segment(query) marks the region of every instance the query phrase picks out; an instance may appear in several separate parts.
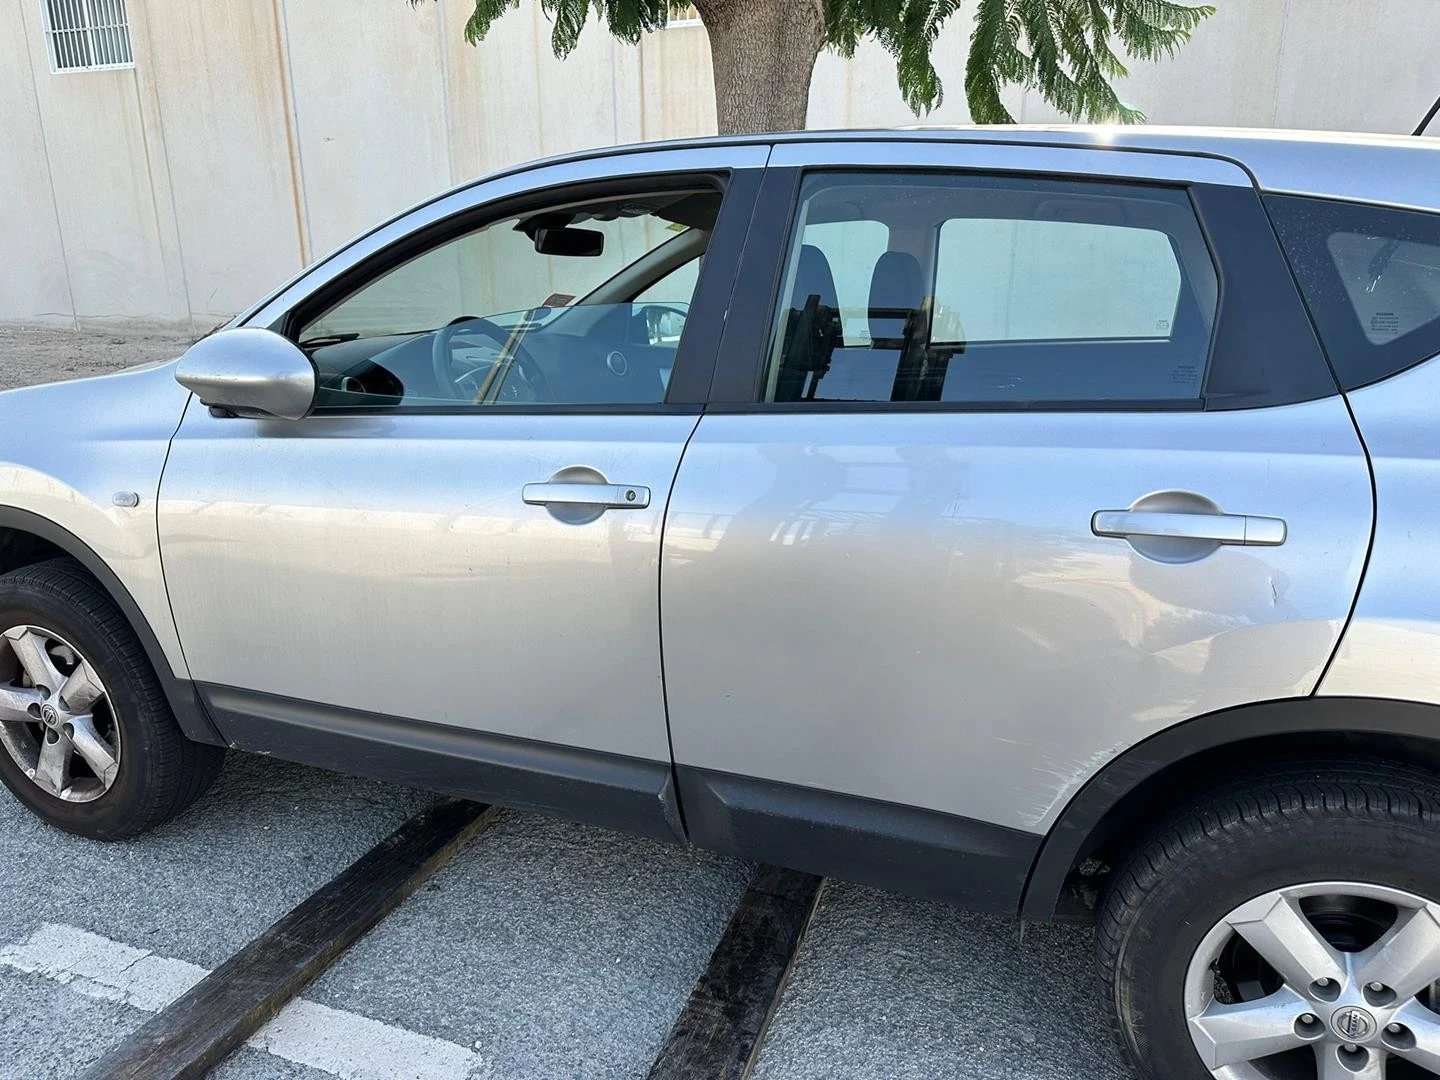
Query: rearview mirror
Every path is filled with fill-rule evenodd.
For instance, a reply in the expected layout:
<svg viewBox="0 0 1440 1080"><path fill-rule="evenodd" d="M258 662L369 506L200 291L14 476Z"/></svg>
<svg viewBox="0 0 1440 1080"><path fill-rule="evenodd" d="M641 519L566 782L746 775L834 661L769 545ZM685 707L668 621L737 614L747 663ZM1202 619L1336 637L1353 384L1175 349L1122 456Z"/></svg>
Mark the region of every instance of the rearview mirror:
<svg viewBox="0 0 1440 1080"><path fill-rule="evenodd" d="M601 231L571 227L543 227L536 230L534 238L534 247L537 253L548 255L579 257L599 257L604 251L605 234Z"/></svg>
<svg viewBox="0 0 1440 1080"><path fill-rule="evenodd" d="M217 332L192 345L181 358L175 374L177 381L198 396L203 404L242 416L299 419L310 413L317 387L315 367L307 355L290 340L269 330L257 328L237 328Z"/></svg>

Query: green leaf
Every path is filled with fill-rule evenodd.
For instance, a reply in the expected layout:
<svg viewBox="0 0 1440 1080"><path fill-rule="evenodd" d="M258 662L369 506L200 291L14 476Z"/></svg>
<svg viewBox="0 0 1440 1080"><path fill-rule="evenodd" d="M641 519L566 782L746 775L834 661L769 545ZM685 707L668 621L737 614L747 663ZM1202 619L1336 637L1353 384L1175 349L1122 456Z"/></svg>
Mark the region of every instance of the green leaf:
<svg viewBox="0 0 1440 1080"><path fill-rule="evenodd" d="M1167 0L980 0L966 69L966 91L971 114L977 122L1014 122L1001 100L1001 89L1008 84L1038 90L1044 100L1073 120L1130 123L1144 122L1144 112L1119 100L1111 82L1128 74L1120 53L1145 61L1172 55L1214 9L1211 5L1190 5Z"/></svg>

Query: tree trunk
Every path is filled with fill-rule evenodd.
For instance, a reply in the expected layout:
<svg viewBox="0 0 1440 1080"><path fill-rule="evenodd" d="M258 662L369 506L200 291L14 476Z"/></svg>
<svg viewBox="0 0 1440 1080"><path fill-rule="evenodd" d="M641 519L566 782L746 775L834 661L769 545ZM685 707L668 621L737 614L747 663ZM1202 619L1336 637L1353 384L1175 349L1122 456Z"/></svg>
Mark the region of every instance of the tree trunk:
<svg viewBox="0 0 1440 1080"><path fill-rule="evenodd" d="M804 129L806 120L810 83L816 59L826 40L822 0L699 0L695 5L708 34L712 52L718 130L723 135Z"/></svg>

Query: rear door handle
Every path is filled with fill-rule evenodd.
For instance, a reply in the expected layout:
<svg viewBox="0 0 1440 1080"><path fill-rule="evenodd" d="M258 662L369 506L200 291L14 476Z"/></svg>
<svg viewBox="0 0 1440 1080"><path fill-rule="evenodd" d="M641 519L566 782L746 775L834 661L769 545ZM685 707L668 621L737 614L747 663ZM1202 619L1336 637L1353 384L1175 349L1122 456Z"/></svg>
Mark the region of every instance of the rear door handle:
<svg viewBox="0 0 1440 1080"><path fill-rule="evenodd" d="M574 482L544 482L525 484L522 490L523 502L534 505L593 506L616 509L638 509L648 507L650 500L650 489L644 486Z"/></svg>
<svg viewBox="0 0 1440 1080"><path fill-rule="evenodd" d="M1093 534L1104 537L1154 537L1204 540L1225 544L1249 546L1277 546L1283 544L1287 536L1287 527L1284 519L1249 515L1120 510L1102 510L1093 513L1091 525Z"/></svg>

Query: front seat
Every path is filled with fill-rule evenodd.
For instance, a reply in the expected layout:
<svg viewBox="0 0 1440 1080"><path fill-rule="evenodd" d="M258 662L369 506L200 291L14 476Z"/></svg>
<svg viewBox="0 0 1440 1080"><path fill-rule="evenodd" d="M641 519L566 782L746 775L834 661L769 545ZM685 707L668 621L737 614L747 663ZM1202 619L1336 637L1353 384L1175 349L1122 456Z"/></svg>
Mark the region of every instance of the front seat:
<svg viewBox="0 0 1440 1080"><path fill-rule="evenodd" d="M831 367L820 392L825 400L877 401L914 400L921 376L919 360L923 355L923 347L911 347L911 339L924 302L924 277L918 259L907 251L887 251L879 257L872 272L868 311L871 342L835 350ZM916 356L913 366L909 354Z"/></svg>
<svg viewBox="0 0 1440 1080"><path fill-rule="evenodd" d="M840 339L838 294L829 262L822 250L812 245L803 245L800 250L785 326L781 366L778 373L773 401L794 401L814 397L817 384L829 369L831 356ZM806 378L813 373L814 377L807 390Z"/></svg>
<svg viewBox="0 0 1440 1080"><path fill-rule="evenodd" d="M886 358L886 371L893 373L889 396L890 400L916 400L921 382L925 346L917 333L926 295L924 274L918 259L908 251L890 250L881 255L873 270L869 301L869 322L873 351Z"/></svg>

